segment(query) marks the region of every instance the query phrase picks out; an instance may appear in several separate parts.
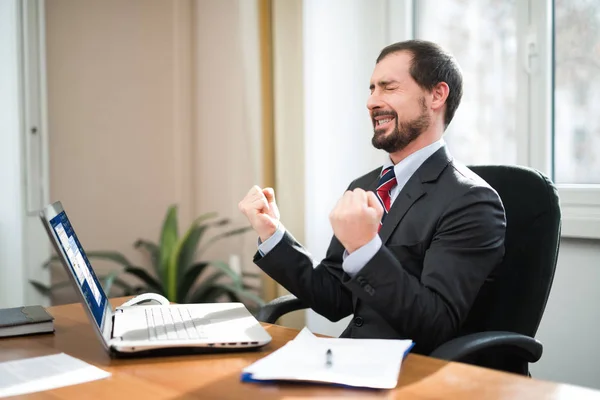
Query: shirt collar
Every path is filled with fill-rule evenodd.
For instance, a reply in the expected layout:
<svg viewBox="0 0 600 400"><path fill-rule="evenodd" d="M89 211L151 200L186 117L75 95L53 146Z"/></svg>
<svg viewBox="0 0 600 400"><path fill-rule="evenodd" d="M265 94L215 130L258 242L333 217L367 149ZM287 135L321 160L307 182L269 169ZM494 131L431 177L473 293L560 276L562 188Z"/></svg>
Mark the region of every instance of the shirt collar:
<svg viewBox="0 0 600 400"><path fill-rule="evenodd" d="M408 180L425 161L438 150L446 144L442 137L439 140L413 153L395 165L393 163L390 157L388 156L383 164L382 171L390 166L394 166L394 171L398 186L402 188Z"/></svg>

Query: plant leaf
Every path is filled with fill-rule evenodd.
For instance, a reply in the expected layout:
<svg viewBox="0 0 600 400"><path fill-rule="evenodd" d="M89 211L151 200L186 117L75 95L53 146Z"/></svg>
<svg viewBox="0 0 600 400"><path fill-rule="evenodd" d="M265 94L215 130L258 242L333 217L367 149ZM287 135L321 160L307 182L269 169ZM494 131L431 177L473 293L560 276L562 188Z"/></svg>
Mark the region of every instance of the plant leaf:
<svg viewBox="0 0 600 400"><path fill-rule="evenodd" d="M179 281L178 294L179 299L184 299L188 297L190 289L201 274L204 270L209 264L208 262L201 262L195 264L187 270L183 276Z"/></svg>
<svg viewBox="0 0 600 400"><path fill-rule="evenodd" d="M47 268L51 266L54 263L60 261L60 259L57 254L53 255L42 265L43 268Z"/></svg>
<svg viewBox="0 0 600 400"><path fill-rule="evenodd" d="M214 212L209 212L202 214L195 219L194 223L198 225L200 225L200 223L209 219L214 218L218 216L218 213ZM221 223L221 222L223 219L216 222L217 224Z"/></svg>
<svg viewBox="0 0 600 400"><path fill-rule="evenodd" d="M215 222L200 224L202 222L210 218L216 217L217 213L205 213L199 217L193 222L192 226L194 230L185 244L182 250L182 254L180 256L178 279L182 279L183 276L192 265L196 258L197 249L198 245L207 229L214 226L222 226L229 223L229 219L225 218L219 220Z"/></svg>
<svg viewBox="0 0 600 400"><path fill-rule="evenodd" d="M176 290L170 280L170 274L168 270L171 256L177 245L178 239L177 214L177 206L171 205L168 210L162 227L160 241L160 248L159 277L161 281L165 283L165 290L169 299L172 300L169 296L170 292Z"/></svg>
<svg viewBox="0 0 600 400"><path fill-rule="evenodd" d="M203 254L210 245L222 239L233 236L237 235L242 234L253 228L249 227L243 227L224 232L214 236L203 245L198 252L198 256L199 255Z"/></svg>
<svg viewBox="0 0 600 400"><path fill-rule="evenodd" d="M183 236L181 240L176 239L169 253L166 268L166 290L168 299L176 302L179 296L177 294L180 278L184 274L179 270L183 270L191 264L194 258L197 245L203 233L206 229L206 226L199 225L202 221L218 216L213 212L203 214L194 221ZM176 212L174 219L176 225ZM161 256L163 256L161 248Z"/></svg>
<svg viewBox="0 0 600 400"><path fill-rule="evenodd" d="M102 259L111 261L115 263L124 267L130 266L131 262L121 253L113 251L91 251L85 253L88 259L94 258L97 259Z"/></svg>
<svg viewBox="0 0 600 400"><path fill-rule="evenodd" d="M160 249L158 245L154 243L147 240L142 239L138 239L134 244L135 249L143 249L149 253L151 261L154 270L158 277L160 274Z"/></svg>
<svg viewBox="0 0 600 400"><path fill-rule="evenodd" d="M209 265L216 268L224 275L230 277L233 285L242 288L243 286L243 282L241 276L237 275L225 262L219 261L211 261L207 262L200 262L191 267L186 273L181 281L179 299L187 299L191 302L193 295L190 296L188 292L204 269Z"/></svg>
<svg viewBox="0 0 600 400"><path fill-rule="evenodd" d="M225 289L216 287L212 287L205 293L197 293L199 294L194 293L190 298L190 303L205 303L216 302L217 298L224 294L228 293Z"/></svg>
<svg viewBox="0 0 600 400"><path fill-rule="evenodd" d="M264 305L265 301L258 296L253 293L236 286L230 284L222 283L215 283L214 287L223 289L234 294L237 298L244 298L251 301L256 304L260 306Z"/></svg>
<svg viewBox="0 0 600 400"><path fill-rule="evenodd" d="M113 286L118 287L120 287L123 291L123 295L131 295L133 292L133 287L129 284L118 277L113 281Z"/></svg>
<svg viewBox="0 0 600 400"><path fill-rule="evenodd" d="M185 274L194 261L198 244L203 234L207 230L208 225L198 225L204 220L216 216L216 213L207 213L197 218L190 226L182 239L178 244L176 250L171 256L169 267L169 273L175 275L176 283L176 292L173 294L175 301L181 301L187 294L188 286L184 292L179 295L177 293L182 285L182 281L186 279Z"/></svg>
<svg viewBox="0 0 600 400"><path fill-rule="evenodd" d="M31 281L29 281L41 294L45 295L49 295L51 291L51 288L36 281L29 280Z"/></svg>
<svg viewBox="0 0 600 400"><path fill-rule="evenodd" d="M213 288L215 283L221 278L225 276L225 273L219 270L220 271L215 272L200 283L194 292L190 297L190 300L192 297L196 298L196 302L207 302L202 300L202 298L207 295L208 292ZM185 297L182 296L182 299L186 300Z"/></svg>
<svg viewBox="0 0 600 400"><path fill-rule="evenodd" d="M143 286L136 286L133 290L131 294L134 295L135 295L147 292L148 290L148 288ZM160 292L159 294L161 294Z"/></svg>
<svg viewBox="0 0 600 400"><path fill-rule="evenodd" d="M48 296L50 295L52 291L63 287L67 287L72 285L70 281L66 281L57 283L51 286L47 286L41 283L36 281L30 280L29 282L42 294Z"/></svg>
<svg viewBox="0 0 600 400"><path fill-rule="evenodd" d="M179 267L178 272L178 277L179 281L183 277L185 273L190 267L194 261L198 244L207 228L206 224L201 226L192 225L182 244L178 258Z"/></svg>
<svg viewBox="0 0 600 400"><path fill-rule="evenodd" d="M179 255L183 246L183 244L187 239L189 237L190 231L188 230L182 239L177 242L170 256L167 268L167 279L166 286L167 298L171 301L176 302L178 298L177 296L178 286L179 267L178 262Z"/></svg>
<svg viewBox="0 0 600 400"><path fill-rule="evenodd" d="M135 276L141 280L146 284L148 289L155 291L160 294L164 295L164 291L159 282L153 277L144 269L139 267L129 266L124 269L124 272L128 273Z"/></svg>
<svg viewBox="0 0 600 400"><path fill-rule="evenodd" d="M180 282L185 270L193 260L198 242L207 226L198 225L202 220L217 214L209 213L198 218L193 222L184 235L177 243L169 258L168 271L168 298L172 301L178 301L181 296L177 296Z"/></svg>
<svg viewBox="0 0 600 400"><path fill-rule="evenodd" d="M220 261L214 260L216 261L209 261L209 265L216 268L220 270L231 278L232 283L235 287L242 288L243 284L242 277L234 272L226 262Z"/></svg>
<svg viewBox="0 0 600 400"><path fill-rule="evenodd" d="M240 299L235 293L231 292L227 292L227 296L229 297L230 302L243 302Z"/></svg>
<svg viewBox="0 0 600 400"><path fill-rule="evenodd" d="M107 296L109 296L112 287L114 282L118 276L119 274L123 272L123 270L114 270L106 276L103 280L103 288Z"/></svg>
<svg viewBox="0 0 600 400"><path fill-rule="evenodd" d="M210 226L217 225L221 225L223 221L228 221L226 220L220 220L215 223L201 224L208 219L215 218L218 214L215 212L210 212L202 215L195 219L186 233L186 238L183 243L179 257L178 279L182 278L184 274L193 263L196 255L198 244L201 240L204 233Z"/></svg>
<svg viewBox="0 0 600 400"><path fill-rule="evenodd" d="M223 218L221 219L216 221L210 224L212 226L222 226L226 225L230 223L230 219L228 218Z"/></svg>

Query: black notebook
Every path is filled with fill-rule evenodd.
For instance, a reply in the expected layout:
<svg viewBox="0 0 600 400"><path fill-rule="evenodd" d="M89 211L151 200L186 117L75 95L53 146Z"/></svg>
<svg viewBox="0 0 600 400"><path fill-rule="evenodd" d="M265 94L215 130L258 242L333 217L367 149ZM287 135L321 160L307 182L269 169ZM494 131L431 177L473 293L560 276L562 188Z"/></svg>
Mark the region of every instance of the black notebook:
<svg viewBox="0 0 600 400"><path fill-rule="evenodd" d="M26 306L22 307L0 309L0 337L24 335L39 333L54 332L53 318L42 306Z"/></svg>

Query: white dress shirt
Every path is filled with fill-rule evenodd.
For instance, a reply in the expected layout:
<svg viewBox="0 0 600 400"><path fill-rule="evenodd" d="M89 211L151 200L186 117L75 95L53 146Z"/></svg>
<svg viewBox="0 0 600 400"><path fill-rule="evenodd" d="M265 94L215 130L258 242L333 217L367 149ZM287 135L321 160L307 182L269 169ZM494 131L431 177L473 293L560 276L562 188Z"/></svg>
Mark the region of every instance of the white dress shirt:
<svg viewBox="0 0 600 400"><path fill-rule="evenodd" d="M413 153L394 166L394 171L397 184L390 192L391 202L392 205L407 182L416 171L425 161L445 144L443 138ZM342 267L345 272L352 277L356 275L379 250L383 244L379 235L376 235L371 241L350 254L345 251L343 257L344 259ZM263 243L259 243L258 251L263 257L280 242L284 235L285 231L281 223L275 233ZM388 156L382 168L382 171L386 168L394 164Z"/></svg>

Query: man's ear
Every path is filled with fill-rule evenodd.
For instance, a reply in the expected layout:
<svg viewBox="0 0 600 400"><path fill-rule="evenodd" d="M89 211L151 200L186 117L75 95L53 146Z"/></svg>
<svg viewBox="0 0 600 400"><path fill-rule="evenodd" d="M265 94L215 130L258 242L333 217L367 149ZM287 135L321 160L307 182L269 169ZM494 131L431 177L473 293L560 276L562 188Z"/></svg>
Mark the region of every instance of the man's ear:
<svg viewBox="0 0 600 400"><path fill-rule="evenodd" d="M431 108L434 110L438 110L442 108L445 104L449 94L449 88L448 84L444 82L440 82L433 88L431 92L432 96Z"/></svg>

